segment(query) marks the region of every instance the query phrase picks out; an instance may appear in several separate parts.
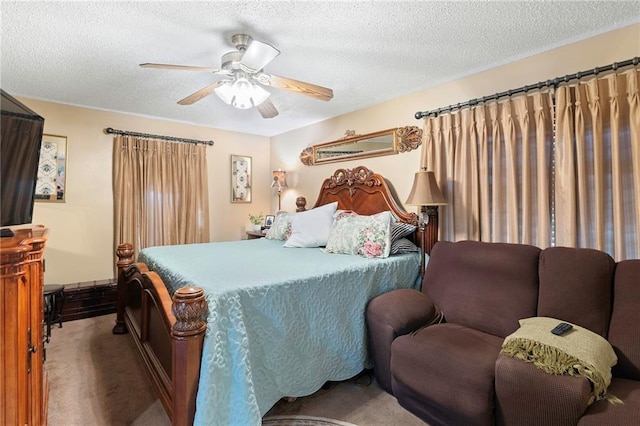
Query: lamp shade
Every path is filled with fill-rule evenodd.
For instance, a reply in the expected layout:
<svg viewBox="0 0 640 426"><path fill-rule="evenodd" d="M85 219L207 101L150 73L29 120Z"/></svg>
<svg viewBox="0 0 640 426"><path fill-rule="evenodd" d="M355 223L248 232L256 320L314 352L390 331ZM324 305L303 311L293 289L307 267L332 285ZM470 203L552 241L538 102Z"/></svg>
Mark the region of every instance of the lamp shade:
<svg viewBox="0 0 640 426"><path fill-rule="evenodd" d="M272 187L276 187L279 189L283 188L288 187L286 180L286 171L278 170L277 171L273 171L273 180L271 186Z"/></svg>
<svg viewBox="0 0 640 426"><path fill-rule="evenodd" d="M234 96L232 87L233 83L230 81L225 83L217 88L215 90L216 95L224 102L230 106Z"/></svg>
<svg viewBox="0 0 640 426"><path fill-rule="evenodd" d="M242 76L232 82L230 81L222 85L215 90L215 92L222 101L238 109L247 109L258 105L265 101L270 96L269 92L258 85L251 82Z"/></svg>
<svg viewBox="0 0 640 426"><path fill-rule="evenodd" d="M429 206L446 205L447 203L438 186L436 181L434 172L430 171L421 171L415 173L413 185L407 200L406 204L410 205L425 206Z"/></svg>

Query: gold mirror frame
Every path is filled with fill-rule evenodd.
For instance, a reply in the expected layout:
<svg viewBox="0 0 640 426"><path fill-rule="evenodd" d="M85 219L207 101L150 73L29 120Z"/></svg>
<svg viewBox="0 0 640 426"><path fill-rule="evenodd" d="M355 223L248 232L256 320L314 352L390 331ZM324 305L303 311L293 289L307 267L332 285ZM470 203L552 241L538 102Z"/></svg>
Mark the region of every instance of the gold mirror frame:
<svg viewBox="0 0 640 426"><path fill-rule="evenodd" d="M333 141L315 145L305 148L300 155L300 161L307 166L381 156L392 155L417 149L422 144L422 130L416 126L404 126L362 135L355 135L355 131L347 130L343 138Z"/></svg>

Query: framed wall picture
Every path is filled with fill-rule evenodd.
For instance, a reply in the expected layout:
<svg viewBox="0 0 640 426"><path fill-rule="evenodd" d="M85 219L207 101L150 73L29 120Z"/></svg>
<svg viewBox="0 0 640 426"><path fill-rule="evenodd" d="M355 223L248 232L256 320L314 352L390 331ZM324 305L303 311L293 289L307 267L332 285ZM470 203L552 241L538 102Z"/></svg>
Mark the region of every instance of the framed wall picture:
<svg viewBox="0 0 640 426"><path fill-rule="evenodd" d="M251 180L252 158L249 156L235 155L231 155L231 203L247 203L251 202Z"/></svg>
<svg viewBox="0 0 640 426"><path fill-rule="evenodd" d="M265 218L264 227L267 229L269 229L272 225L275 219L275 215L266 215Z"/></svg>
<svg viewBox="0 0 640 426"><path fill-rule="evenodd" d="M65 198L67 137L63 136L44 134L42 140L35 193L35 201L45 201L64 202Z"/></svg>

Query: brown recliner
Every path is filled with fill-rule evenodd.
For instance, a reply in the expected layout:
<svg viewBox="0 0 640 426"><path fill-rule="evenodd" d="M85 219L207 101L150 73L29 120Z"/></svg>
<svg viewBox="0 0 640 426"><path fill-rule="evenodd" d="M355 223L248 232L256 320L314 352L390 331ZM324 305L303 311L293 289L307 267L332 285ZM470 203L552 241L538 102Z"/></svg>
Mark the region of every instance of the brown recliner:
<svg viewBox="0 0 640 426"><path fill-rule="evenodd" d="M535 316L538 292L538 278L537 271L540 249L532 246L509 244L494 244L466 241L457 243L439 242L433 248L420 292L413 290L397 290L378 296L369 303L366 314L375 377L382 388L396 396L400 404L433 426L440 425L494 425L494 367L504 338L518 328L518 319ZM441 310L446 322L425 326L432 322L437 309Z"/></svg>
<svg viewBox="0 0 640 426"><path fill-rule="evenodd" d="M554 248L544 250L540 267L540 311L546 316L559 317L587 328L607 338L619 359L612 370L612 379L607 392L623 400L623 404L612 404L604 399L588 405L591 389L590 383L584 378L546 374L531 364L511 358L501 356L496 364L497 419L499 425L516 426L562 426L569 425L590 426L615 425L640 425L640 260L627 260L615 264L612 259L595 250ZM575 259L578 254L583 259Z"/></svg>
<svg viewBox="0 0 640 426"><path fill-rule="evenodd" d="M597 425L640 424L640 260L624 261L617 264L605 253L590 249L550 248L541 251L533 246L473 242L439 243L433 248L422 286L422 291L398 290L379 296L370 302L366 314L375 376L381 387L396 396L400 404L432 425L576 425ZM534 316L546 316L580 325L608 338L618 357L609 391L624 401L623 405L613 405L604 400L588 405L591 389L590 383L582 377L558 376L545 373L529 363L498 355L503 339L518 328L517 320ZM445 322L435 324L438 310L442 311Z"/></svg>

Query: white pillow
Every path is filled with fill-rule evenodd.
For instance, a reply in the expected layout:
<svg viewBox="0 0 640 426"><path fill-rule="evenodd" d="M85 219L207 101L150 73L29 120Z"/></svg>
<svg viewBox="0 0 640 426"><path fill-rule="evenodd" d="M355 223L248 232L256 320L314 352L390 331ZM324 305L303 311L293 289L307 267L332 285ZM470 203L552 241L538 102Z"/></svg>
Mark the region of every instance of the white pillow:
<svg viewBox="0 0 640 426"><path fill-rule="evenodd" d="M337 208L338 202L333 203L321 206L308 211L297 213L291 217L291 234L284 244L284 247L320 247L326 245L333 220L333 216Z"/></svg>

